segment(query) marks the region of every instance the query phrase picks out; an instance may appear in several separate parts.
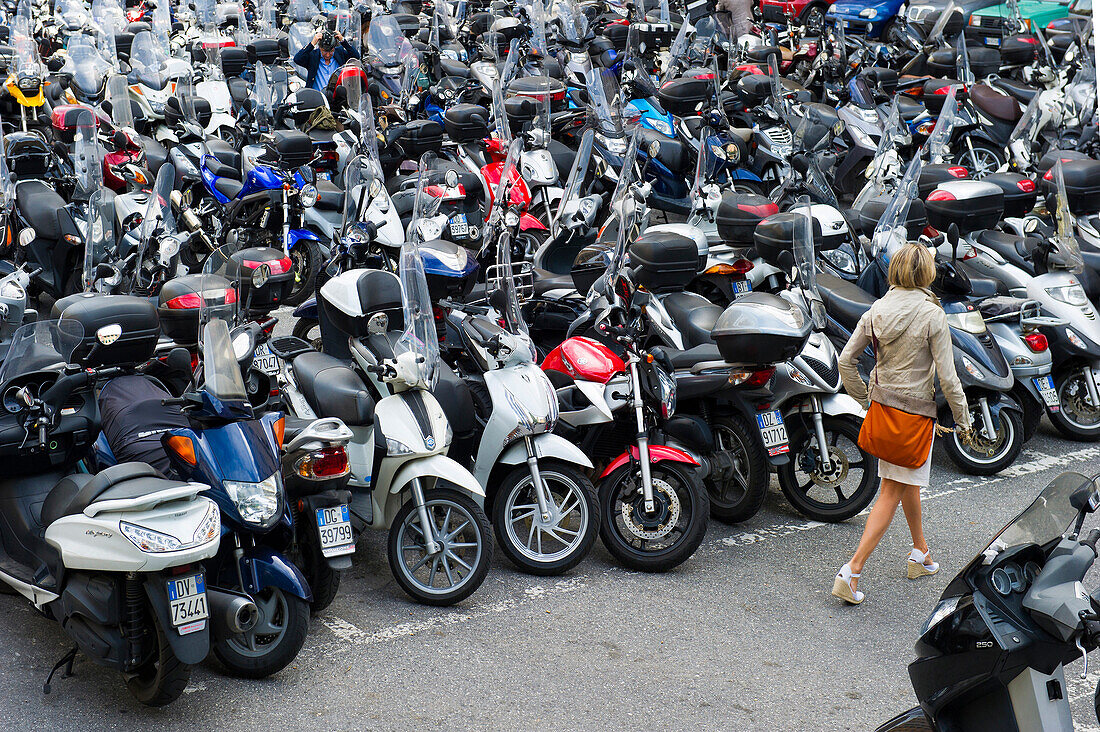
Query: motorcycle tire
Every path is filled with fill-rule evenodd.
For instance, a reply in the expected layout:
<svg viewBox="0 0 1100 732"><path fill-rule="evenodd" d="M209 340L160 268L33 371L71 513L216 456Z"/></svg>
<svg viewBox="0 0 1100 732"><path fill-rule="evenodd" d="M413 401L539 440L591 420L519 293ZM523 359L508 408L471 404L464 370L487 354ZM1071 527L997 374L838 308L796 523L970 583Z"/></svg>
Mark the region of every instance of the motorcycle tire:
<svg viewBox="0 0 1100 732"><path fill-rule="evenodd" d="M550 460L539 460L539 475L558 508L568 508L556 524L544 531L537 521L538 508L530 469L524 462L507 474L496 491L492 505L493 523L497 544L503 552L521 571L531 574L545 576L562 574L575 566L587 556L599 532L599 500L592 482L580 471L567 464ZM548 535L557 551L545 551L543 543ZM576 523L565 528L561 525L576 512ZM567 534L565 538L560 538L559 532Z"/></svg>
<svg viewBox="0 0 1100 732"><path fill-rule="evenodd" d="M416 545L406 544L402 540L417 541L415 534L421 536L417 508L414 500L406 500L395 516L388 535L388 560L395 580L410 597L423 604L438 606L453 605L471 595L483 582L491 565L493 549L492 530L484 511L465 494L449 488L435 488L424 492L425 504L434 527L438 519L435 510L457 512L465 516L465 522L473 533L472 537L478 541L472 563L466 562L472 569L457 585L453 583L450 588L435 588L434 578L439 566L436 560L432 562L427 585L415 576L417 570L424 567L430 555L424 554L424 558L410 569L403 556L403 549L420 549ZM405 536L405 529L415 525L415 530ZM450 565L444 565L444 573L450 572ZM443 519L449 522L453 520L443 515ZM444 530L453 524L449 523Z"/></svg>
<svg viewBox="0 0 1100 732"><path fill-rule="evenodd" d="M260 618L255 628L247 634L213 638L213 653L231 674L243 678L258 679L267 677L281 670L294 660L303 646L308 628L309 614L309 604L304 600L277 587L269 586L252 595L260 614ZM273 632L263 632L267 625Z"/></svg>
<svg viewBox="0 0 1100 732"><path fill-rule="evenodd" d="M192 666L182 663L173 652L158 617L150 610L146 615L153 619L156 651L148 661L134 672L126 675L126 685L132 696L142 704L152 707L164 706L174 701L181 696L191 677Z"/></svg>
<svg viewBox="0 0 1100 732"><path fill-rule="evenodd" d="M315 525L304 523L306 536L300 540L302 558L300 567L309 585L313 599L309 604L311 614L320 613L332 603L338 593L341 581L342 572L331 567L322 552Z"/></svg>
<svg viewBox="0 0 1100 732"><path fill-rule="evenodd" d="M629 462L614 471L601 482L599 489L601 523L600 536L607 550L627 568L647 572L664 572L679 566L693 555L705 536L710 509L707 493L694 471L673 462L666 461L651 464L651 474L654 486L654 498L659 502L658 517L644 517L638 464ZM676 494L679 513L683 515L683 502L688 502L689 511L686 522L678 520L661 538L679 530L676 540L661 548L647 548L646 543L653 540L641 537L627 525L627 516L635 522L639 519L651 524L669 516L671 504L667 497L668 493ZM646 531L644 526L637 527L646 533L658 533L664 528L658 523L658 531ZM630 511L625 497L635 507Z"/></svg>
<svg viewBox="0 0 1100 732"><path fill-rule="evenodd" d="M979 180L987 175L995 173L1000 166L1004 164L1003 152L996 149L988 142L978 139L971 139L972 148L964 138L957 143L958 152L955 157L955 163L968 169L973 179Z"/></svg>
<svg viewBox="0 0 1100 732"><path fill-rule="evenodd" d="M963 447L957 435L953 434L944 437L943 443L950 458L960 469L969 474L986 476L996 474L1013 463L1022 449L1024 440L1024 433L1021 414L1013 410L1001 409L998 420L1002 426L998 430L998 436L1005 430L1004 445L993 455L979 460ZM981 415L974 415L975 431Z"/></svg>
<svg viewBox="0 0 1100 732"><path fill-rule="evenodd" d="M805 471L801 473L807 479L804 485L800 480L798 470L812 461L816 469L816 459L806 454L807 450L818 447L812 424L805 421L790 420L790 461L778 468L778 480L785 497L803 515L813 520L825 522L840 522L857 515L875 498L878 486L877 459L861 450L858 445L860 422L854 419L824 416L822 421L830 448L837 448L843 457L843 476L837 485L816 485L811 474ZM835 491L837 499L834 503L819 500L811 493ZM859 466L858 482L852 487L851 472L855 464ZM848 443L849 449L839 450L839 437ZM842 486L849 485L850 495L845 496ZM861 459L858 464L851 461L858 454Z"/></svg>
<svg viewBox="0 0 1100 732"><path fill-rule="evenodd" d="M1050 421L1062 435L1075 441L1100 441L1100 421L1090 424L1080 421L1076 416L1079 410L1075 403L1087 399L1087 393L1079 394L1087 389L1081 381L1081 369L1072 369L1054 375L1054 385L1059 398L1060 407L1058 412L1050 414Z"/></svg>
<svg viewBox="0 0 1100 732"><path fill-rule="evenodd" d="M703 479L710 505L710 516L725 523L737 523L747 520L756 514L762 507L767 493L770 477L767 457L762 446L741 419L730 417L723 417L715 420L712 425L716 443L729 442L724 452L733 453L736 474L731 480L721 484L711 476ZM714 465L717 461L713 455L708 457Z"/></svg>
<svg viewBox="0 0 1100 732"><path fill-rule="evenodd" d="M1038 403L1034 397L1017 383L1012 390L1012 395L1021 406L1023 410L1022 424L1025 444L1030 441L1038 429L1046 412L1045 406Z"/></svg>
<svg viewBox="0 0 1100 732"><path fill-rule="evenodd" d="M319 244L315 241L308 239L303 239L298 241L290 251L290 256L295 277L294 284L284 300L284 305L291 306L298 306L316 292L316 278L320 270L324 265L324 260Z"/></svg>
<svg viewBox="0 0 1100 732"><path fill-rule="evenodd" d="M320 331L319 320L303 317L297 320L294 325L292 331L292 335L305 341L318 351L322 351L322 341ZM315 329L317 330L316 334L311 337L311 332Z"/></svg>

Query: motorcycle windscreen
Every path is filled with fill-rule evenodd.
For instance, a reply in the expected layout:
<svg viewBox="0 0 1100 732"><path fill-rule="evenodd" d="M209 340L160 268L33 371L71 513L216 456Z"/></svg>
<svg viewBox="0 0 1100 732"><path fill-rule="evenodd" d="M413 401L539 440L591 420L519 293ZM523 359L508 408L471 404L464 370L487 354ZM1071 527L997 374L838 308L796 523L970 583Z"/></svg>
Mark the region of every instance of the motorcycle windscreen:
<svg viewBox="0 0 1100 732"><path fill-rule="evenodd" d="M247 394L239 364L235 356L228 322L220 318L212 318L203 324L201 347L203 363L203 389L218 400L232 404L247 403Z"/></svg>
<svg viewBox="0 0 1100 732"><path fill-rule="evenodd" d="M1073 217L1069 207L1063 174L1063 163L1059 159L1052 169L1052 176L1055 187L1055 203L1053 215L1056 226L1056 235L1051 243L1053 244L1048 255L1048 263L1075 274L1081 273L1084 269L1083 257L1074 233Z"/></svg>
<svg viewBox="0 0 1100 732"><path fill-rule="evenodd" d="M794 262L794 271L799 285L816 299L821 300L816 278L816 263L811 202L808 197L802 197L796 207L791 210L798 215L793 232L793 242L792 251Z"/></svg>
<svg viewBox="0 0 1100 732"><path fill-rule="evenodd" d="M952 0L943 9L929 33L928 39L936 41L942 41L944 30L949 22L955 14L961 14L960 10L953 0Z"/></svg>
<svg viewBox="0 0 1100 732"><path fill-rule="evenodd" d="M258 64L255 71L255 77L253 89L253 96L256 104L255 112L258 125L261 130L269 130L274 123L275 94L270 76L270 72L266 66Z"/></svg>
<svg viewBox="0 0 1100 732"><path fill-rule="evenodd" d="M129 90L129 84L127 78L119 74L114 74L108 80L106 94L106 99L110 106L112 122L116 128L133 129L135 124Z"/></svg>
<svg viewBox="0 0 1100 732"><path fill-rule="evenodd" d="M1028 144L1032 141L1035 130L1041 117L1041 113L1039 101L1041 94L1035 94L1029 102L1020 119L1009 138L1011 141L1021 140Z"/></svg>
<svg viewBox="0 0 1100 732"><path fill-rule="evenodd" d="M406 326L405 330L394 346L395 357L409 373L414 374L417 383L427 388L433 388L440 354L438 339L426 277L419 247L415 241L408 241L402 247L399 259L399 276L402 289L404 315Z"/></svg>
<svg viewBox="0 0 1100 732"><path fill-rule="evenodd" d="M61 366L69 363L74 352L84 336L82 324L74 320L61 319L39 321L21 326L14 334L5 359L0 368L0 385L5 385L21 375L45 370L54 370L59 371Z"/></svg>
<svg viewBox="0 0 1100 732"><path fill-rule="evenodd" d="M582 136L576 156L573 161L554 219L555 230L557 228L567 205L576 203L581 194L581 188L589 169L595 133L592 129L587 129Z"/></svg>
<svg viewBox="0 0 1100 732"><path fill-rule="evenodd" d="M155 35L149 31L142 31L135 35L131 45L130 62L131 70L129 76L131 83L144 85L156 90L163 90L169 82L168 60Z"/></svg>
<svg viewBox="0 0 1100 732"><path fill-rule="evenodd" d="M345 167L343 175L345 189L344 206L342 217L342 234L346 235L357 224L364 220L366 212L375 200L386 196L386 191L378 170L365 155L357 155L350 160Z"/></svg>
<svg viewBox="0 0 1100 732"><path fill-rule="evenodd" d="M430 185L429 178L435 166L437 158L433 152L426 152L420 160L413 212L405 238L410 241L425 241L437 238L441 232L440 225L432 220L438 213L442 203L442 193L437 186Z"/></svg>
<svg viewBox="0 0 1100 732"><path fill-rule="evenodd" d="M195 16L199 27L203 29L205 33L209 32L216 24L216 5L215 0L194 0Z"/></svg>
<svg viewBox="0 0 1100 732"><path fill-rule="evenodd" d="M6 142L2 127L0 127L0 211L6 214L11 211L15 203L15 182L12 176L8 162L6 152Z"/></svg>
<svg viewBox="0 0 1100 732"><path fill-rule="evenodd" d="M504 326L510 333L527 335L529 330L522 314L516 282L516 278L522 272L514 266L512 258L512 242L511 235L514 228L506 226L504 232L497 235L496 258L500 275L497 286L502 294L499 304L503 312L500 313ZM510 175L519 154L520 144L518 140L509 151L507 163L501 178L502 183ZM502 185L498 189L498 195L503 195L508 188ZM534 352L529 355L534 359Z"/></svg>
<svg viewBox="0 0 1100 732"><path fill-rule="evenodd" d="M247 19L247 14L244 12L239 12L237 18L237 24L234 30L234 41L236 46L242 48L246 48L252 41L251 33L248 26Z"/></svg>
<svg viewBox="0 0 1100 732"><path fill-rule="evenodd" d="M82 93L89 96L94 96L99 92L105 76L112 66L100 53L93 38L85 35L79 35L70 39L68 45L68 58L63 69L66 73L71 74L73 82Z"/></svg>
<svg viewBox="0 0 1100 732"><path fill-rule="evenodd" d="M942 109L933 130L925 144L929 161L934 164L942 162L946 159L957 114L956 86L952 85L948 92Z"/></svg>
<svg viewBox="0 0 1100 732"><path fill-rule="evenodd" d="M397 19L392 14L372 19L368 32L367 44L370 55L377 64L383 67L393 67L401 64L407 54L412 50L408 40L402 33Z"/></svg>
<svg viewBox="0 0 1100 732"><path fill-rule="evenodd" d="M171 163L165 162L159 169L153 186L149 193L140 230L140 237L130 290L135 294L153 294L160 283L157 278L164 278L164 272L169 269L179 249L178 229L170 198L175 178L175 169Z"/></svg>
<svg viewBox="0 0 1100 732"><path fill-rule="evenodd" d="M956 55L956 68L957 78L965 84L973 84L975 80L969 61L969 55L964 32L960 31L955 45Z"/></svg>
<svg viewBox="0 0 1100 732"><path fill-rule="evenodd" d="M499 237L504 228L503 224L504 218L511 202L511 193L514 183L520 178L516 166L522 150L522 144L521 140L515 140L509 145L504 163L497 183L492 192L493 204L491 212L483 232L481 252L493 252L494 237Z"/></svg>
<svg viewBox="0 0 1100 732"><path fill-rule="evenodd" d="M257 7L257 19L261 33L265 36L273 36L277 32L278 26L278 16L276 6L274 0L259 0Z"/></svg>
<svg viewBox="0 0 1100 732"><path fill-rule="evenodd" d="M172 20L168 2L160 2L154 6L152 14L152 30L161 48L170 48L170 40Z"/></svg>
<svg viewBox="0 0 1100 732"><path fill-rule="evenodd" d="M922 166L921 158L916 155L909 165L890 203L883 212L872 238L872 256L876 257L881 253L885 253L885 261L889 261L892 254L906 244L908 240L906 225L908 213L912 200L918 196L918 182Z"/></svg>
<svg viewBox="0 0 1100 732"><path fill-rule="evenodd" d="M595 68L588 64L584 70L584 74L590 103L589 115L594 120L599 132L608 136L620 136L623 131L623 115L618 80L612 71Z"/></svg>
<svg viewBox="0 0 1100 732"><path fill-rule="evenodd" d="M531 24L531 48L542 58L548 58L549 52L546 30L547 20L547 13L542 0L530 0L528 8ZM445 7L446 3L440 3Z"/></svg>
<svg viewBox="0 0 1100 732"><path fill-rule="evenodd" d="M290 0L288 7L288 12L294 21L299 22L310 21L319 11L318 4L313 0Z"/></svg>
<svg viewBox="0 0 1100 732"><path fill-rule="evenodd" d="M679 30L670 48L668 55L668 64L661 78L662 84L674 78L679 72L683 68L681 64L685 63L690 45L690 40L688 36L688 30L691 28L691 24L687 22L682 22Z"/></svg>

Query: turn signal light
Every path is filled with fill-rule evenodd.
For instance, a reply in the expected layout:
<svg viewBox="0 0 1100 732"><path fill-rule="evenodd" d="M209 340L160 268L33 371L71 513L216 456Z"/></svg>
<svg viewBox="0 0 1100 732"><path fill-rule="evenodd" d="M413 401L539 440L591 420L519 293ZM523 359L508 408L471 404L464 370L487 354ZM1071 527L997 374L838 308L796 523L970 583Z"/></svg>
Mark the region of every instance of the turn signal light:
<svg viewBox="0 0 1100 732"><path fill-rule="evenodd" d="M281 417L272 423L272 432L280 449L282 448L283 444L285 429L285 417Z"/></svg>
<svg viewBox="0 0 1100 732"><path fill-rule="evenodd" d="M173 435L165 438L164 442L165 446L174 454L188 464L192 466L197 465L197 459L193 441L189 437L177 435Z"/></svg>
<svg viewBox="0 0 1100 732"><path fill-rule="evenodd" d="M1034 352L1039 353L1047 350L1048 346L1048 342L1046 337L1043 333L1033 332L1023 336L1023 340L1027 343L1028 347Z"/></svg>

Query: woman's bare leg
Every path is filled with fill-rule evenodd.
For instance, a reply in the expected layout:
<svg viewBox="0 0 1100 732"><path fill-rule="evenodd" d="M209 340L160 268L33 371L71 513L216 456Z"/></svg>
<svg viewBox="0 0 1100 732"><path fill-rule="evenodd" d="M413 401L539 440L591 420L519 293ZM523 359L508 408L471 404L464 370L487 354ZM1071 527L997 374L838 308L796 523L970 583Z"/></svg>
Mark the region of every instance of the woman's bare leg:
<svg viewBox="0 0 1100 732"><path fill-rule="evenodd" d="M929 549L923 533L922 524L922 513L920 499L920 486L905 486L901 499L902 508L911 532L913 547L927 554ZM925 565L931 565L931 556L925 558Z"/></svg>
<svg viewBox="0 0 1100 732"><path fill-rule="evenodd" d="M876 547L890 525L907 486L899 482L888 479L882 479L879 495L868 517L862 537L855 553L848 564L854 574L861 573L864 564ZM852 584L854 589L858 581L853 579Z"/></svg>

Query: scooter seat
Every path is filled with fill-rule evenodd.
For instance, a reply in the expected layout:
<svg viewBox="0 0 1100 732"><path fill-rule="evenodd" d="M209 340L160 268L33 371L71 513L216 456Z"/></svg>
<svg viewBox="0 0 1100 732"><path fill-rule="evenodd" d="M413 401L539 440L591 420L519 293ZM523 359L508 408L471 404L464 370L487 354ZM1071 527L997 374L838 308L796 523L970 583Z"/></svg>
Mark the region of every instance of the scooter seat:
<svg viewBox="0 0 1100 732"><path fill-rule="evenodd" d="M443 76L448 76L457 77L465 79L470 77L470 67L463 62L445 57L440 57L439 62L440 68Z"/></svg>
<svg viewBox="0 0 1100 732"><path fill-rule="evenodd" d="M219 177L215 182L214 187L218 192L230 199L234 199L243 188L244 184L240 181L227 177Z"/></svg>
<svg viewBox="0 0 1100 732"><path fill-rule="evenodd" d="M918 117L926 111L926 107L918 101L904 94L899 94L896 98L898 101L898 109L902 120L907 121L912 121Z"/></svg>
<svg viewBox="0 0 1100 732"><path fill-rule="evenodd" d="M826 273L819 273L817 279L818 288L827 311L832 317L849 330L853 329L863 315L875 301L874 297L856 285L850 282Z"/></svg>
<svg viewBox="0 0 1100 732"><path fill-rule="evenodd" d="M575 286L571 274L558 275L546 270L534 268L533 271L534 278L533 293L536 296L544 296L553 291L566 290L574 290Z"/></svg>
<svg viewBox="0 0 1100 732"><path fill-rule="evenodd" d="M63 198L47 184L37 180L28 180L18 183L16 202L20 213L30 226L34 228L39 238L49 241L59 240L62 234L61 214L66 204Z"/></svg>
<svg viewBox="0 0 1100 732"><path fill-rule="evenodd" d="M316 182L316 188L318 192L318 197L316 207L322 210L343 211L345 200L344 191L330 181L319 178Z"/></svg>
<svg viewBox="0 0 1100 732"><path fill-rule="evenodd" d="M336 358L319 352L312 351L300 355L292 361L292 368L296 379L307 401L319 416L339 418L350 426L362 426L373 424L375 403L359 376L350 368Z"/></svg>
<svg viewBox="0 0 1100 732"><path fill-rule="evenodd" d="M48 526L62 517L79 513L94 502L136 498L183 484L179 482L166 479L159 471L145 463L127 462L110 467L95 475L80 473L65 477L50 491L43 502L41 520L42 526Z"/></svg>
<svg viewBox="0 0 1100 732"><path fill-rule="evenodd" d="M971 87L970 96L977 107L997 120L1008 122L1015 122L1019 120L1022 114L1018 102L1012 97L984 84L976 84Z"/></svg>
<svg viewBox="0 0 1100 732"><path fill-rule="evenodd" d="M219 139L211 139L206 142L206 148L209 155L211 155L220 163L231 168L234 172L225 174L235 178L241 178L240 174L242 159L241 152L233 147L228 143Z"/></svg>
<svg viewBox="0 0 1100 732"><path fill-rule="evenodd" d="M652 349L655 353L659 350L669 356L672 366L678 370L686 370L698 364L716 362L722 363L726 361L715 343L707 343L680 351L666 347L659 347Z"/></svg>
<svg viewBox="0 0 1100 732"><path fill-rule="evenodd" d="M249 97L249 87L247 82L243 79L239 77L230 77L226 81L232 101L238 106L247 101Z"/></svg>
<svg viewBox="0 0 1100 732"><path fill-rule="evenodd" d="M1039 240L1035 238L1020 237L1012 234L994 230L984 230L978 234L978 242L994 250L1009 262L1030 272L1032 271L1032 263L1030 259L1031 254Z"/></svg>
<svg viewBox="0 0 1100 732"><path fill-rule="evenodd" d="M1029 103L1034 96L1039 93L1040 90L1017 81L1003 78L991 79L992 84L1021 102L1025 104Z"/></svg>
<svg viewBox="0 0 1100 732"><path fill-rule="evenodd" d="M682 335L685 347L689 349L702 345L713 343L711 332L718 318L723 313L723 308L712 303L704 297L691 292L676 292L662 298L662 304Z"/></svg>

